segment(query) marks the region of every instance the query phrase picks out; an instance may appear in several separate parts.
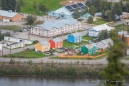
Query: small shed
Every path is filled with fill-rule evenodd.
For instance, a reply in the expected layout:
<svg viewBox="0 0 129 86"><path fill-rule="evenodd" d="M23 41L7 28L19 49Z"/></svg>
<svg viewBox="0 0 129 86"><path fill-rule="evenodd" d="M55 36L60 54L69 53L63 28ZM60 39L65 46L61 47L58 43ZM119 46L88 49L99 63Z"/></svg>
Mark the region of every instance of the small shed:
<svg viewBox="0 0 129 86"><path fill-rule="evenodd" d="M55 49L63 47L63 40L58 37L50 40L49 39L50 47Z"/></svg>
<svg viewBox="0 0 129 86"><path fill-rule="evenodd" d="M92 44L85 45L81 47L81 53L84 54L90 54L90 55L94 54L98 52L98 48L96 43L92 43Z"/></svg>
<svg viewBox="0 0 129 86"><path fill-rule="evenodd" d="M76 43L78 43L82 41L82 35L77 32L75 33L69 34L67 37L67 42Z"/></svg>
<svg viewBox="0 0 129 86"><path fill-rule="evenodd" d="M39 51L43 52L51 50L50 49L50 43L47 41L42 41L36 44L35 45L35 51Z"/></svg>

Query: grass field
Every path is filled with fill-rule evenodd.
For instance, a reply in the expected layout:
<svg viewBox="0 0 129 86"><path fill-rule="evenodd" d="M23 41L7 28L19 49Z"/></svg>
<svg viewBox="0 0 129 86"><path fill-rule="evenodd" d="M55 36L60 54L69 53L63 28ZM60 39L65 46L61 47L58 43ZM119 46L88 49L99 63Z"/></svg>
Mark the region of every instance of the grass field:
<svg viewBox="0 0 129 86"><path fill-rule="evenodd" d="M37 58L46 57L46 55L44 55L44 54L40 52L36 52L33 50L27 50L25 51L24 51L17 53L9 55L5 55L5 57L19 58Z"/></svg>
<svg viewBox="0 0 129 86"><path fill-rule="evenodd" d="M56 9L61 7L62 5L59 3L64 0L24 0L24 4L21 8L21 12L23 13L34 14L33 3L35 1L37 5L36 11L36 15L43 15L43 13L40 13L38 10L39 3L41 3L47 7L48 7L49 10L56 10Z"/></svg>
<svg viewBox="0 0 129 86"><path fill-rule="evenodd" d="M122 24L121 24L114 27L118 30L125 30L129 31L129 26Z"/></svg>
<svg viewBox="0 0 129 86"><path fill-rule="evenodd" d="M107 21L100 19L98 19L92 23L95 25L99 25L103 24L108 23Z"/></svg>
<svg viewBox="0 0 129 86"><path fill-rule="evenodd" d="M0 29L10 30L15 31L13 30L18 31L22 28L21 27L14 25L10 25L12 26L0 26Z"/></svg>
<svg viewBox="0 0 129 86"><path fill-rule="evenodd" d="M86 41L83 41L79 43L71 43L66 41L68 40L64 40L63 43L64 47L74 47L74 44L76 46L80 46L84 44L90 44ZM83 36L82 35L82 39L86 40L90 40L95 39L93 37Z"/></svg>

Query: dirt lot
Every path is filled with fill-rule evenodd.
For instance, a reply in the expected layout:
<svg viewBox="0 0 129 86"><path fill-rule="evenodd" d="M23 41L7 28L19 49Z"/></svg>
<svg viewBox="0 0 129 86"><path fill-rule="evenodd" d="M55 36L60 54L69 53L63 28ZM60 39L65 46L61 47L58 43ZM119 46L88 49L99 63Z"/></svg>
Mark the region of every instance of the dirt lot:
<svg viewBox="0 0 129 86"><path fill-rule="evenodd" d="M65 5L70 5L76 3L82 2L85 3L87 1L85 0L67 0L60 2L60 4Z"/></svg>

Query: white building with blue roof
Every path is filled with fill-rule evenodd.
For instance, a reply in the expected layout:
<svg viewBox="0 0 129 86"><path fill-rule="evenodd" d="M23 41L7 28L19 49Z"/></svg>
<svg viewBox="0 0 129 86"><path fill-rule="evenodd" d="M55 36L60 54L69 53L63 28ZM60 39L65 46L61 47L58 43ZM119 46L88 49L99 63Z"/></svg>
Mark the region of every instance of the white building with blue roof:
<svg viewBox="0 0 129 86"><path fill-rule="evenodd" d="M82 35L77 32L75 33L69 34L67 37L67 42L76 43L78 43L82 41Z"/></svg>
<svg viewBox="0 0 129 86"><path fill-rule="evenodd" d="M77 31L81 29L81 22L77 21L76 19L70 18L69 19L65 19L54 21L46 21L42 24L35 26L32 28L31 29L31 34L37 35L45 37L52 37L63 34L68 33L76 32Z"/></svg>
<svg viewBox="0 0 129 86"><path fill-rule="evenodd" d="M53 16L57 18L73 18L73 14L75 9L78 8L80 12L82 10L87 6L85 4L80 2L81 3L77 3L70 5L64 6L54 11L48 12L49 17L50 16Z"/></svg>

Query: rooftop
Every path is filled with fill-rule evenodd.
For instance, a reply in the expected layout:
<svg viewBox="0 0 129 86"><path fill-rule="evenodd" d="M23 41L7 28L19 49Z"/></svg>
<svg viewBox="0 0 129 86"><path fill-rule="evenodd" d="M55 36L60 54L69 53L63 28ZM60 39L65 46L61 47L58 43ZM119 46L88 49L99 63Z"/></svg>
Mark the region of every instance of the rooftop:
<svg viewBox="0 0 129 86"><path fill-rule="evenodd" d="M55 42L59 42L63 40L62 39L61 40L58 36L57 38L51 39Z"/></svg>
<svg viewBox="0 0 129 86"><path fill-rule="evenodd" d="M42 29L49 30L51 30L53 28L58 28L58 29L66 25L66 24L71 25L72 25L78 22L76 19L71 18L69 19L64 19L56 21L52 22L54 21L45 21L43 24L35 26L36 27L42 27Z"/></svg>
<svg viewBox="0 0 129 86"><path fill-rule="evenodd" d="M81 34L77 32L76 33L72 33L72 34L74 37L81 36Z"/></svg>
<svg viewBox="0 0 129 86"><path fill-rule="evenodd" d="M0 10L0 16L4 16L13 18L14 16L18 14L19 13L12 12L11 10L9 11Z"/></svg>
<svg viewBox="0 0 129 86"><path fill-rule="evenodd" d="M46 45L47 45L50 43L47 41L43 41L39 43L43 46Z"/></svg>

